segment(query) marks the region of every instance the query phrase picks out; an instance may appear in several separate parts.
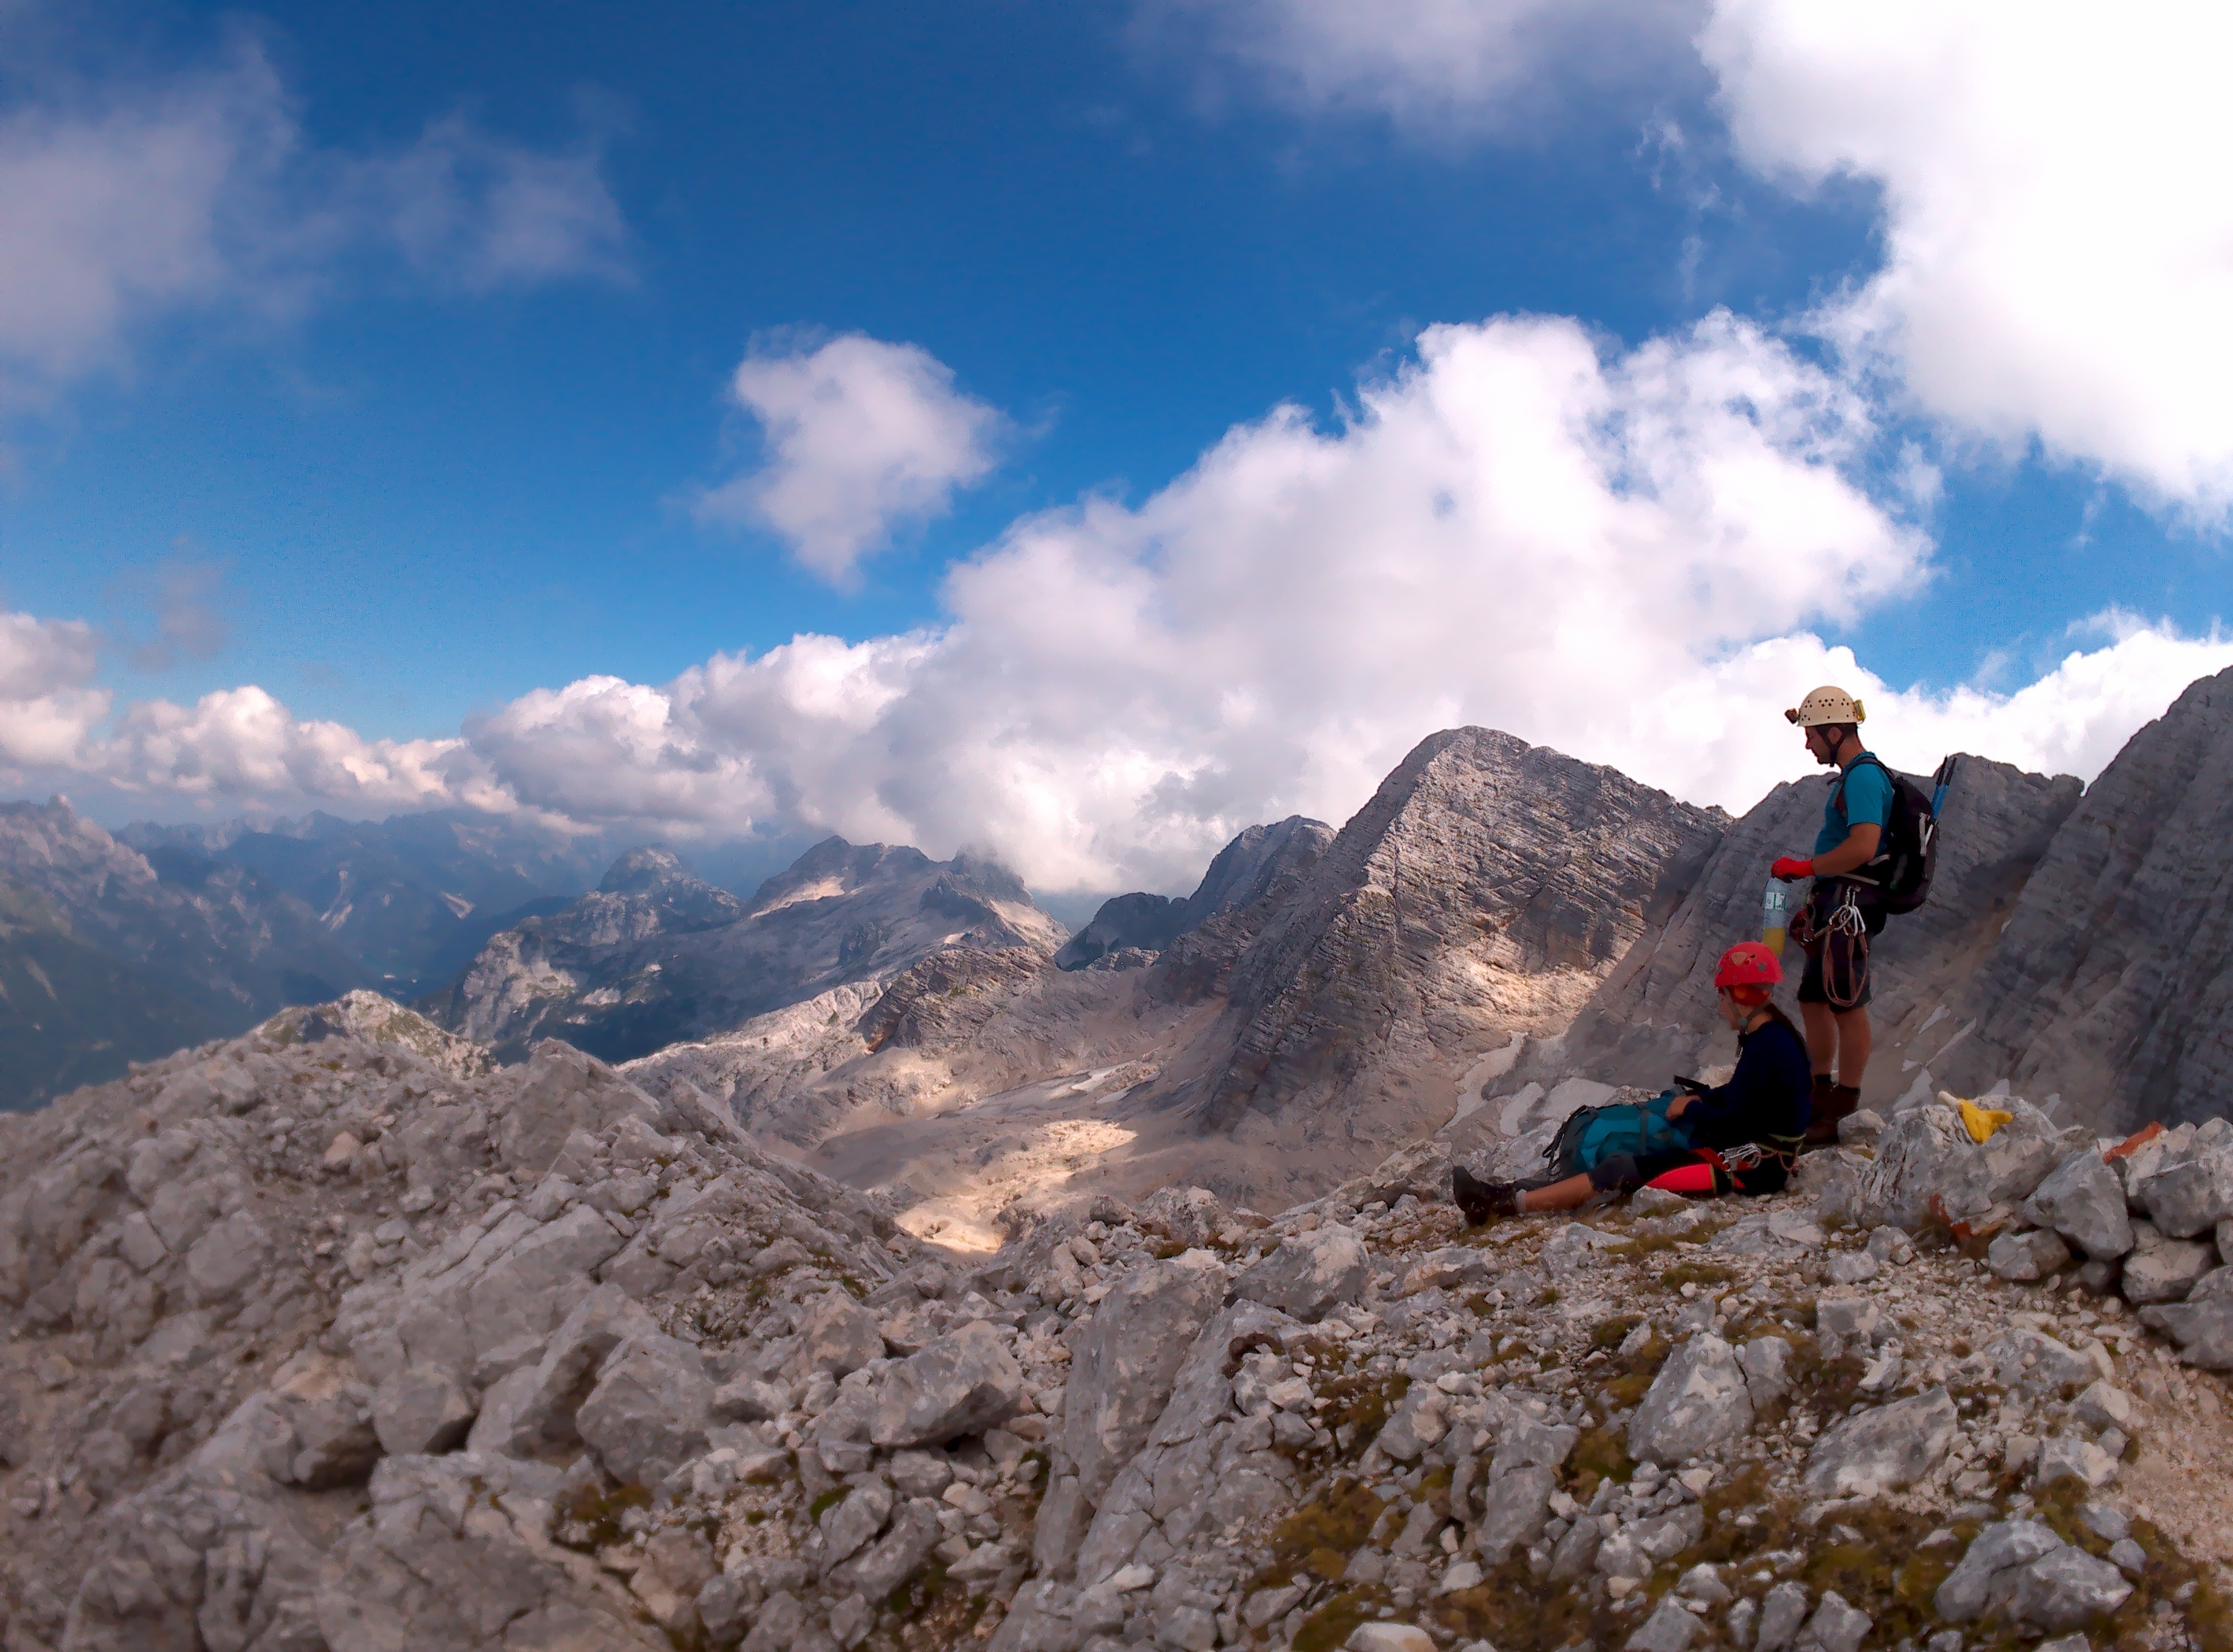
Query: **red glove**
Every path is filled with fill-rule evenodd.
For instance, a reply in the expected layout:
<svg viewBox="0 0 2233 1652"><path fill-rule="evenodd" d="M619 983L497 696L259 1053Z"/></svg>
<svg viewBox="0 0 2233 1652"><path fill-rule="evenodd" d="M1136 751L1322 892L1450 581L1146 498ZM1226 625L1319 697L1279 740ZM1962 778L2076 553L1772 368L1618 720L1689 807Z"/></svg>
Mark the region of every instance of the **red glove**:
<svg viewBox="0 0 2233 1652"><path fill-rule="evenodd" d="M1771 876L1778 880L1789 881L1809 878L1815 875L1812 859L1786 856L1777 859L1771 867Z"/></svg>

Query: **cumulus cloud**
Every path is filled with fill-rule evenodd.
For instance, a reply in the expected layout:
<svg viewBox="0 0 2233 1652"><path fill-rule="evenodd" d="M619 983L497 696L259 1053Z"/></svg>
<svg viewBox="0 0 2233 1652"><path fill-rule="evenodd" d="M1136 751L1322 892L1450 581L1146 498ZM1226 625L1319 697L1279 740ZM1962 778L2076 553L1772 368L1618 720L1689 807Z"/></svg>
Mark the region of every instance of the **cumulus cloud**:
<svg viewBox="0 0 2233 1652"><path fill-rule="evenodd" d="M737 369L730 387L736 403L761 426L766 457L761 468L701 494L696 510L701 521L765 525L790 542L800 561L834 582L852 580L860 560L887 543L895 529L944 513L956 490L982 479L994 466L993 446L1006 423L995 409L958 391L952 370L918 345L887 342L853 332L819 343L790 337L752 350Z"/></svg>
<svg viewBox="0 0 2233 1652"><path fill-rule="evenodd" d="M1331 429L1286 406L1230 432L1182 476L1134 508L1101 497L1025 520L948 576L944 626L856 642L806 635L757 656L723 654L661 686L597 676L522 696L441 740L371 741L339 725L300 720L258 688L129 706L101 728L62 714L60 739L12 708L91 690L91 634L16 615L0 634L0 738L71 771L143 793L371 810L460 803L592 825L631 823L677 837L777 826L950 850L988 845L1042 888L1182 888L1240 826L1295 811L1344 820L1415 742L1437 727L1481 722L1622 770L1691 799L1743 810L1777 780L1813 770L1779 712L1818 681L1843 681L1872 701L1871 738L1889 759L1924 770L1953 748L2089 777L2193 677L2233 665L2233 641L2106 615L2054 670L2012 694L1890 686L1824 634L1929 577L1929 544L1898 498L1869 491L1884 437L1852 388L1751 324L1718 314L1681 335L1616 351L1569 320L1518 317L1429 329L1411 361L1360 388L1352 413Z"/></svg>
<svg viewBox="0 0 2233 1652"><path fill-rule="evenodd" d="M42 620L25 614L0 612L0 773L10 768L74 768L82 761L87 738L110 711L111 697L94 684L99 664L98 634L81 621Z"/></svg>
<svg viewBox="0 0 2233 1652"><path fill-rule="evenodd" d="M2098 13L2067 8L1923 3L1826 8L1785 0L1720 0L1701 38L1741 156L1762 172L1806 188L1839 173L1878 181L1884 190L1884 264L1822 318L1862 361L1878 360L1924 410L1965 433L2016 448L2035 436L2053 455L2100 465L2150 498L2218 523L2233 505L2233 405L2223 381L2233 352L2233 210L2219 176L2233 127L2218 68L2233 46L2233 15L2217 6L2170 5Z"/></svg>
<svg viewBox="0 0 2233 1652"><path fill-rule="evenodd" d="M1696 68L1686 42L1702 14L1704 0L1385 0L1367 8L1346 0L1143 0L1136 13L1139 32L1168 55L1193 62L1234 64L1258 86L1293 107L1382 115L1415 133L1432 138L1509 127L1579 90L1659 81Z"/></svg>
<svg viewBox="0 0 2233 1652"><path fill-rule="evenodd" d="M280 77L259 47L242 40L215 64L156 77L117 77L89 83L38 71L16 73L0 114L0 383L17 406L47 398L82 373L125 366L136 335L166 316L218 312L291 315L335 283L347 258L385 253L441 283L474 289L567 276L623 275L624 227L593 145L546 154L486 133L455 116L433 121L416 142L398 151L351 155L308 144Z"/></svg>

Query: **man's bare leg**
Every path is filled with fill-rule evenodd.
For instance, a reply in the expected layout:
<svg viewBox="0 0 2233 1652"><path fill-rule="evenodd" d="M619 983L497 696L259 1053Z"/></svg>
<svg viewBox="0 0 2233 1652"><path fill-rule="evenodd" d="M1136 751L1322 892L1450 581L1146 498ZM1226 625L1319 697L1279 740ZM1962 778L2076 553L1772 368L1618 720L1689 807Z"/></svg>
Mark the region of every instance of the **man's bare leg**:
<svg viewBox="0 0 2233 1652"><path fill-rule="evenodd" d="M1841 1019L1826 1005L1808 1001L1800 1005L1811 1069L1816 1078L1828 1078L1836 1069L1840 1041Z"/></svg>
<svg viewBox="0 0 2233 1652"><path fill-rule="evenodd" d="M1872 1051L1872 1027L1865 1006L1834 1014L1834 1030L1838 1083L1858 1089ZM1813 1021L1810 1013L1808 1042L1811 1059L1813 1049ZM1826 1006L1806 1005L1809 1011Z"/></svg>

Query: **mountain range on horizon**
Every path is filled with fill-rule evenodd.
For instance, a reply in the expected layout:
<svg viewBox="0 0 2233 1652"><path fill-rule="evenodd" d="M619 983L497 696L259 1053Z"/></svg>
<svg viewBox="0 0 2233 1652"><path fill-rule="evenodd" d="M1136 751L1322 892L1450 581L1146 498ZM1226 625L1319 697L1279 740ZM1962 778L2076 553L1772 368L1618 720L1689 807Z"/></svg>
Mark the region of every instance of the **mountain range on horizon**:
<svg viewBox="0 0 2233 1652"><path fill-rule="evenodd" d="M1364 1173L1409 1141L1484 1151L1522 1137L1585 1097L1726 1059L1705 977L1714 953L1755 927L1767 863L1812 842L1825 781L1788 781L1738 820L1495 731L1457 728L1425 738L1340 829L1298 817L1240 833L1183 901L1138 892L1112 898L1072 936L997 863L826 838L742 894L701 876L671 848L628 849L586 890L556 889L582 862L452 820L193 836L166 828L107 834L57 803L0 807L0 1001L19 1107L296 1003L383 984L371 963L437 959L448 976L417 995L433 1020L511 1063L551 1037L615 1063L648 1093L713 1100L769 1145L981 1235L1006 1205L1188 1180L1236 1200L1296 1198ZM2212 799L2233 781L2233 674L2197 681L2089 787L1967 757L1947 800L1933 899L1878 940L1878 1047L1864 1101L1892 1109L1947 1083L1972 1090L2056 1074L2041 1104L2095 1126L2222 1112L2215 1005L2233 929L2210 879Z"/></svg>

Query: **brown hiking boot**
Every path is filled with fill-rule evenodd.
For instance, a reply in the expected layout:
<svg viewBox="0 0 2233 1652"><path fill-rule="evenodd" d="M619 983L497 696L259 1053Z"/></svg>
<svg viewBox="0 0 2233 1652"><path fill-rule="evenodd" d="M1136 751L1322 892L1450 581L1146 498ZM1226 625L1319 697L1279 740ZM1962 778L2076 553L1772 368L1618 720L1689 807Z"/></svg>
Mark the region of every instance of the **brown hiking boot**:
<svg viewBox="0 0 2233 1652"><path fill-rule="evenodd" d="M1813 1092L1812 1117L1805 1141L1810 1148L1833 1145L1839 1141L1839 1125L1859 1108L1859 1090L1858 1086L1826 1083L1818 1075Z"/></svg>
<svg viewBox="0 0 2233 1652"><path fill-rule="evenodd" d="M1470 1225L1478 1226L1498 1218L1514 1216L1521 1213L1521 1191L1514 1184L1482 1181L1461 1165L1452 1167L1452 1197Z"/></svg>

